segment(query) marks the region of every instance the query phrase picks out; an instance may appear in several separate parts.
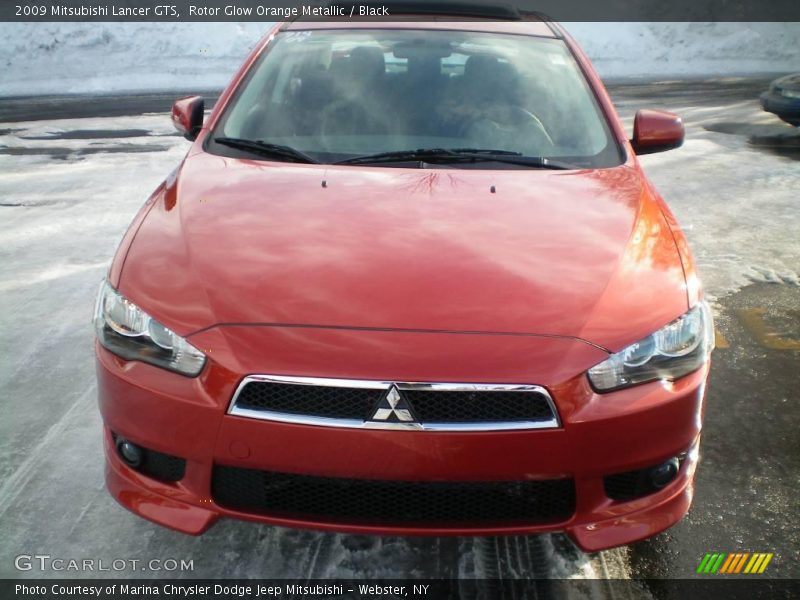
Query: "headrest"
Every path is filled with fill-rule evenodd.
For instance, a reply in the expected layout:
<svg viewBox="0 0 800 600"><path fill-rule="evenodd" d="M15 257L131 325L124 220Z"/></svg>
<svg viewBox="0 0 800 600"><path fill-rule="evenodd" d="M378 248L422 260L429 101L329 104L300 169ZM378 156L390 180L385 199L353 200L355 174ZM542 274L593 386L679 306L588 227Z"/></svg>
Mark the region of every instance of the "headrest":
<svg viewBox="0 0 800 600"><path fill-rule="evenodd" d="M373 46L360 46L351 50L349 58L347 62L351 72L368 77L375 77L385 75L385 61L384 54L380 48Z"/></svg>
<svg viewBox="0 0 800 600"><path fill-rule="evenodd" d="M493 73L497 70L500 63L496 57L485 55L473 55L468 58L465 64L464 76L468 78L482 78Z"/></svg>

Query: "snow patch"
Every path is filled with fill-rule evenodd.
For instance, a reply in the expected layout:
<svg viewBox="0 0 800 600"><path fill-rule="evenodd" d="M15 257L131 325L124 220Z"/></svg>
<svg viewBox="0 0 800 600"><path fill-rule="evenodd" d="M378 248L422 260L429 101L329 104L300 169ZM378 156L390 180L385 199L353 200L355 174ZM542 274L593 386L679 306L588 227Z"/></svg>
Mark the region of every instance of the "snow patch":
<svg viewBox="0 0 800 600"><path fill-rule="evenodd" d="M127 23L0 23L0 66L4 72L0 96L59 94L95 94L137 91L203 91L223 88L234 74L248 52L271 27L270 23ZM692 76L793 72L800 66L800 23L632 23L566 23L567 27L605 78Z"/></svg>

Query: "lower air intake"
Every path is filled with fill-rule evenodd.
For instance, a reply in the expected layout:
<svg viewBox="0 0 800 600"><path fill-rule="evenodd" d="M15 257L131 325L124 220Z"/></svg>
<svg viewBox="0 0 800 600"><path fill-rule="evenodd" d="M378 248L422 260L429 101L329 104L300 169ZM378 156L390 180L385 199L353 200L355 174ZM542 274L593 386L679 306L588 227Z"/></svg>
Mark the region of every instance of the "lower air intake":
<svg viewBox="0 0 800 600"><path fill-rule="evenodd" d="M212 495L216 503L236 510L328 522L392 524L403 525L452 525L533 524L564 521L575 511L575 490L573 479L488 482L448 482L371 480L323 477L262 471L216 465L213 470Z"/></svg>

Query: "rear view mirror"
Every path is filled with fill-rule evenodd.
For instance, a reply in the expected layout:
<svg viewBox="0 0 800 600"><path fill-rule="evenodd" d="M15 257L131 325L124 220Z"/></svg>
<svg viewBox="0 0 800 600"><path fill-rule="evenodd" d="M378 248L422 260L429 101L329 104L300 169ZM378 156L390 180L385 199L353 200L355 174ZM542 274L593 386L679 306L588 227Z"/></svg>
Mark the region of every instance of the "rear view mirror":
<svg viewBox="0 0 800 600"><path fill-rule="evenodd" d="M172 108L171 118L175 127L186 139L191 141L195 140L197 136L202 128L204 116L204 99L199 96L192 96L176 100Z"/></svg>
<svg viewBox="0 0 800 600"><path fill-rule="evenodd" d="M684 127L681 117L669 112L654 110L638 110L635 116L633 137L631 143L636 154L641 155L665 151L680 147L684 140Z"/></svg>

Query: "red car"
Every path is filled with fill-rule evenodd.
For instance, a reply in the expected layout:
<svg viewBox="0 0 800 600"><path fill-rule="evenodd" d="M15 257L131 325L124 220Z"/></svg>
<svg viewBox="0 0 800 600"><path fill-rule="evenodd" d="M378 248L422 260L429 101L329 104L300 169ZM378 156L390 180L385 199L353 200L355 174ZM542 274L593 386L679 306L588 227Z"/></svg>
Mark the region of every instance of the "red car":
<svg viewBox="0 0 800 600"><path fill-rule="evenodd" d="M147 200L124 237L99 295L95 318L99 402L104 422L107 488L124 507L151 521L190 534L201 534L222 517L333 531L377 534L486 535L564 531L585 551L633 543L680 521L691 503L714 329L683 232L641 169L636 155L678 147L684 138L682 121L670 113L639 111L630 142L589 60L559 25L530 16L511 14L507 18L366 23L349 21L291 22L279 25L256 47L204 123L202 98L182 98L172 109L174 124L193 143L180 167Z"/></svg>

